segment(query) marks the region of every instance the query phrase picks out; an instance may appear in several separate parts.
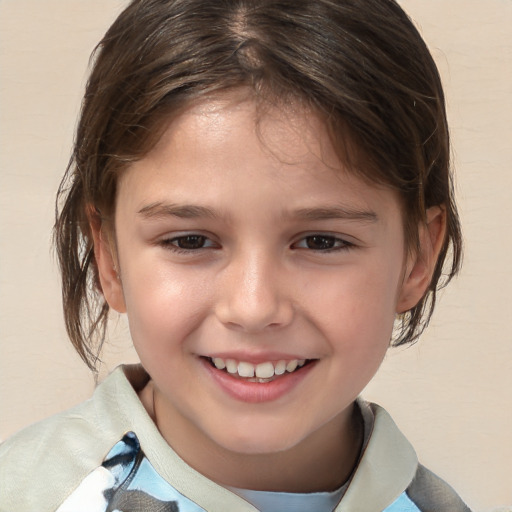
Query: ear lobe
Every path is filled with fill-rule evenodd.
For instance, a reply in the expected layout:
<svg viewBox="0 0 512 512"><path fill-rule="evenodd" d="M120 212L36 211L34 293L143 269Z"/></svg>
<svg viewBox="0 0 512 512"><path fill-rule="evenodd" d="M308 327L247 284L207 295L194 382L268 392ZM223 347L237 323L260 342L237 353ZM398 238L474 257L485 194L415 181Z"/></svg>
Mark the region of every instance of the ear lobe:
<svg viewBox="0 0 512 512"><path fill-rule="evenodd" d="M404 279L397 302L397 313L403 313L414 307L421 299L425 294L430 284L434 272L438 257L444 242L446 231L446 214L443 206L435 206L428 209L426 213L426 224L421 223L419 227L419 249L408 258Z"/></svg>
<svg viewBox="0 0 512 512"><path fill-rule="evenodd" d="M88 210L88 217L93 239L95 260L102 292L109 306L120 313L126 312L126 307L120 278L117 271L116 262L116 257L113 246L113 242L109 238L100 216L94 207L90 206Z"/></svg>

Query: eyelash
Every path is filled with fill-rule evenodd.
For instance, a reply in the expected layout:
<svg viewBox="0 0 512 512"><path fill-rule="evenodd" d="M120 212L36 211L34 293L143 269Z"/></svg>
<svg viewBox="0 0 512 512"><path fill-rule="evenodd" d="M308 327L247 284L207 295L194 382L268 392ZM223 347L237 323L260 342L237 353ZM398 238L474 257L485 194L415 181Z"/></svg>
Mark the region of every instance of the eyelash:
<svg viewBox="0 0 512 512"><path fill-rule="evenodd" d="M167 239L162 240L159 244L167 249L177 253L188 254L204 249L208 249L216 246L217 244L204 235L196 234L191 233ZM201 241L201 247L190 248L181 247L177 244L182 243L187 240L192 241L189 239L195 239ZM209 242L211 245L204 246L205 242Z"/></svg>
<svg viewBox="0 0 512 512"><path fill-rule="evenodd" d="M309 235L305 236L298 242L300 243L310 241L321 242L323 245L327 241L329 245L332 244L332 246L321 249L314 249L308 246L299 248L304 249L309 249L315 252L324 253L336 252L350 249L354 247L354 244L333 235L317 233ZM294 245L298 245L296 242Z"/></svg>
<svg viewBox="0 0 512 512"><path fill-rule="evenodd" d="M302 237L299 241L292 244L291 248L302 249L308 249L314 252L321 253L327 253L350 250L356 246L352 243L333 235L316 233ZM213 248L218 248L221 246L211 240L205 235L191 233L163 240L158 244L176 253L185 254L193 253L201 250ZM200 243L201 247L180 247L180 244L195 241ZM319 243L322 245L328 245L328 247L314 249L308 245L308 242ZM298 247L302 243L307 244L302 247Z"/></svg>

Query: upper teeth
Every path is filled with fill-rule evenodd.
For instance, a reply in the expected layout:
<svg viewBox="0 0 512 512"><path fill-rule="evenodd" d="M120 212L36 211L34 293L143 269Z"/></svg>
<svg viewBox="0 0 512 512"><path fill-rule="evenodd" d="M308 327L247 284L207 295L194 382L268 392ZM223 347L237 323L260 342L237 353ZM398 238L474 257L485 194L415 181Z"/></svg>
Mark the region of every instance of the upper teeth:
<svg viewBox="0 0 512 512"><path fill-rule="evenodd" d="M229 374L237 374L241 377L267 379L274 377L276 375L283 375L286 371L292 373L296 368L301 367L305 364L306 360L304 359L285 360L281 360L275 363L270 361L261 363L256 365L249 362L241 361L237 361L233 359L224 359L216 357L212 359L212 361L216 368L220 370L226 369Z"/></svg>

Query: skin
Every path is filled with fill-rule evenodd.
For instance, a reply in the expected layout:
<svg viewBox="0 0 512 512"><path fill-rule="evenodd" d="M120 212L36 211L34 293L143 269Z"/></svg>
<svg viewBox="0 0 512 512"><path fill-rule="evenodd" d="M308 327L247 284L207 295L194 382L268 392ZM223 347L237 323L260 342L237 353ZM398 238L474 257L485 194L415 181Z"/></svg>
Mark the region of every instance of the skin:
<svg viewBox="0 0 512 512"><path fill-rule="evenodd" d="M144 158L134 164L120 177L115 215L115 242L94 222L95 253L103 292L111 308L127 313L134 345L151 380L139 396L167 442L193 467L218 483L251 489L305 492L334 490L350 476L359 454L363 433L353 402L377 370L388 348L395 315L413 307L426 291L444 234L444 214L441 207L428 210L426 225L419 225L420 250L413 254L406 250L401 209L394 191L369 185L348 172L339 161L319 117L297 106L270 107L260 116L253 102L231 92L194 104L172 121L157 146ZM203 357L230 353L242 360L272 360L287 356L315 361L286 393L274 400L251 403L231 397L213 380ZM189 242L188 251L179 248Z"/></svg>

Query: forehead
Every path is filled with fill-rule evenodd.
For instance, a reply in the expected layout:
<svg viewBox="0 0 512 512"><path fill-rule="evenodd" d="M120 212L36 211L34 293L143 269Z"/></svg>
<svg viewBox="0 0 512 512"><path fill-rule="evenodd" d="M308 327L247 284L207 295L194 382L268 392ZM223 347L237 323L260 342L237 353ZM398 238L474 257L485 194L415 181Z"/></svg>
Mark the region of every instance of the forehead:
<svg viewBox="0 0 512 512"><path fill-rule="evenodd" d="M257 102L240 92L222 94L204 99L189 106L171 120L157 145L141 160L133 164L121 178L119 192L137 189L138 200L147 203L152 198L164 197L170 193L177 199L189 200L193 190L195 201L214 205L224 199L224 208L231 198L257 188L258 195L275 198L279 207L307 209L310 203L317 208L324 202L332 205L341 201L347 208L357 210L369 209L370 203L385 196L387 202L395 203L395 196L388 190L372 185L356 176L340 159L325 124L320 116L297 101L276 104Z"/></svg>
<svg viewBox="0 0 512 512"><path fill-rule="evenodd" d="M322 164L335 170L340 168L339 158L335 153L325 125L318 114L305 106L299 99L292 99L274 102L255 98L251 92L243 88L205 98L188 106L169 122L168 127L149 157L157 157L170 148L182 147L186 144L196 144L196 154L202 149L222 150L233 156L238 142L242 139L258 138L259 148L283 164L296 165L306 158L319 160ZM206 131L209 137L203 137Z"/></svg>

